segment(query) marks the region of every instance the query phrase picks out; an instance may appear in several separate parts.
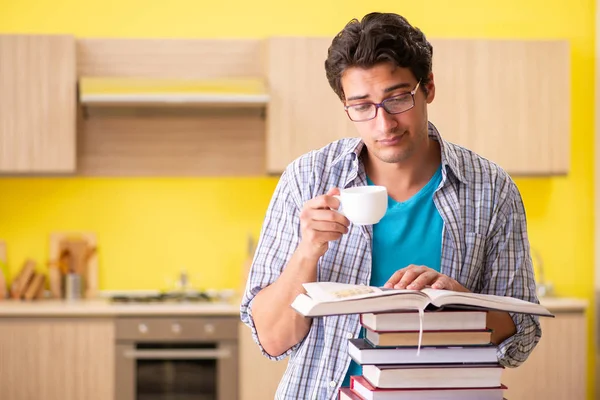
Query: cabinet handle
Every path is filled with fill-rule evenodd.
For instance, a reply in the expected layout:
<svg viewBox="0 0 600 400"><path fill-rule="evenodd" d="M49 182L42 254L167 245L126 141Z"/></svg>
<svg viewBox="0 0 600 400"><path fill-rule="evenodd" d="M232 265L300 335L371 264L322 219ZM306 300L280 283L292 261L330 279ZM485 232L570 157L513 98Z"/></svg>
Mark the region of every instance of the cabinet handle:
<svg viewBox="0 0 600 400"><path fill-rule="evenodd" d="M140 323L138 326L138 331L143 334L146 334L148 332L148 328L146 324Z"/></svg>
<svg viewBox="0 0 600 400"><path fill-rule="evenodd" d="M212 324L206 324L204 327L205 332L209 334L211 334L215 332L215 326Z"/></svg>
<svg viewBox="0 0 600 400"><path fill-rule="evenodd" d="M233 353L228 349L203 349L199 350L187 349L181 350L126 350L123 354L126 358L135 359L173 360L191 360L214 359L222 359L231 357Z"/></svg>
<svg viewBox="0 0 600 400"><path fill-rule="evenodd" d="M181 325L177 323L174 323L172 326L172 332L175 334L180 334L182 330Z"/></svg>

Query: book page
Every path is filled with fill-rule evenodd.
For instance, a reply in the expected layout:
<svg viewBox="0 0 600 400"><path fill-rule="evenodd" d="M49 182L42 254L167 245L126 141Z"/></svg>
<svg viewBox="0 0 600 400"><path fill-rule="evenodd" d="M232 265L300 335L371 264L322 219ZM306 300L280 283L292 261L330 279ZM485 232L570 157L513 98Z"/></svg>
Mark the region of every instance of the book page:
<svg viewBox="0 0 600 400"><path fill-rule="evenodd" d="M428 295L432 301L440 299L441 303L445 303L447 301L460 301L460 298L469 298L486 304L491 302L494 303L508 304L523 305L529 305L530 303L523 300L511 297L486 294L453 291L427 288L422 290L422 292Z"/></svg>
<svg viewBox="0 0 600 400"><path fill-rule="evenodd" d="M553 315L542 306L538 304L507 296L500 296L488 294L468 293L445 290L431 289L428 288L421 291L431 299L432 304L439 307L446 305L467 305L485 308L543 315Z"/></svg>
<svg viewBox="0 0 600 400"><path fill-rule="evenodd" d="M334 282L312 282L303 284L303 286L310 297L317 302L332 302L374 297L379 297L401 293L419 293L419 291L414 290L390 289L364 285L357 285Z"/></svg>

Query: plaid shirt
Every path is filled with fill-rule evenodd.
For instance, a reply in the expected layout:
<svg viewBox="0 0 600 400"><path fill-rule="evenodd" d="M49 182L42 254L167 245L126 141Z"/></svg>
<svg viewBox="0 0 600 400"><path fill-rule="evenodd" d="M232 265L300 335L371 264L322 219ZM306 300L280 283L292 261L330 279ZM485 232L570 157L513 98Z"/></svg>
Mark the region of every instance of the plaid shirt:
<svg viewBox="0 0 600 400"><path fill-rule="evenodd" d="M443 140L435 127L429 123L429 136L441 144L442 181L434 195L434 202L444 222L442 246L441 271L474 292L514 297L538 303L526 226L526 216L518 189L507 173L498 166L466 149ZM252 300L259 291L276 280L299 244L301 237L299 215L304 203L334 187L345 188L367 184L365 169L359 156L365 144L358 138L347 138L332 143L321 149L308 153L291 163L281 177L267 212L241 305L241 320L251 328L255 342L260 346L252 315ZM335 399L350 362L348 351L348 338L358 337L361 328L358 314L314 318L309 332L303 340L278 357L272 357L260 347L265 356L278 361L290 354L289 364L277 391L276 399ZM372 226L351 226L349 232L338 241L330 242L328 251L318 260L318 281L332 281L355 284L369 284L371 270ZM502 366L515 367L524 362L542 336L537 317L521 314L510 314L518 332L499 345L497 355Z"/></svg>

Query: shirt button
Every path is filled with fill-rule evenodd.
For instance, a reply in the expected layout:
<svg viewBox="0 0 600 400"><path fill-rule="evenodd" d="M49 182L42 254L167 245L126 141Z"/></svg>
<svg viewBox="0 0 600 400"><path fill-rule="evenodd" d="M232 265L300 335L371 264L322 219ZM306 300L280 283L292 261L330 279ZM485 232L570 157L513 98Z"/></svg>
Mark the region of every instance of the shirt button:
<svg viewBox="0 0 600 400"><path fill-rule="evenodd" d="M353 333L352 332L348 332L347 334L347 338L350 339L354 338L353 337Z"/></svg>
<svg viewBox="0 0 600 400"><path fill-rule="evenodd" d="M331 381L329 384L331 388L332 387L333 388L337 386L337 383L335 381Z"/></svg>

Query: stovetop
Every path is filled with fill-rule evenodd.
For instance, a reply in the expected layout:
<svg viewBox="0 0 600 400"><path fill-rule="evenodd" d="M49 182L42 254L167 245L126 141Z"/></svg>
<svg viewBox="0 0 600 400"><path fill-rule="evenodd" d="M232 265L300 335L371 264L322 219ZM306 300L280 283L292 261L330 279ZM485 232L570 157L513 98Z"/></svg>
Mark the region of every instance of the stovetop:
<svg viewBox="0 0 600 400"><path fill-rule="evenodd" d="M220 301L218 297L210 295L204 292L194 292L190 293L186 292L168 292L170 293L147 294L126 294L114 295L109 298L112 303L187 303L210 302L215 302Z"/></svg>

